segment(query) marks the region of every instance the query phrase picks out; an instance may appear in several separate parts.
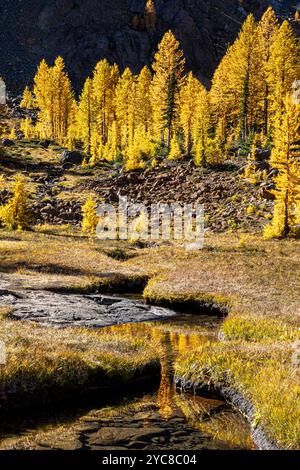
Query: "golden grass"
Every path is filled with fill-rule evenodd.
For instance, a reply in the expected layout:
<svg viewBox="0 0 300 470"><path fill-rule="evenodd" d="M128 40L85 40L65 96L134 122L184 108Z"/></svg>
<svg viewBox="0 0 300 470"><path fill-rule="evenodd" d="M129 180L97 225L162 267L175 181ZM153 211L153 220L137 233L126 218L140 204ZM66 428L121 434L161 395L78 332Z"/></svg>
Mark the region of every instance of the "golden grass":
<svg viewBox="0 0 300 470"><path fill-rule="evenodd" d="M5 366L0 367L0 407L11 408L32 404L37 397L44 401L53 400L58 395L81 393L90 386L103 387L109 387L114 386L114 380L118 380L119 386L142 374L145 367L149 366L158 372L159 368L157 355L149 349L143 339L135 339L125 333L109 335L100 331L70 328L62 329L45 328L31 323L11 320L5 315L9 309L0 309L0 341L4 342L6 349L7 361Z"/></svg>
<svg viewBox="0 0 300 470"><path fill-rule="evenodd" d="M124 242L100 242L95 239L86 239L79 233L68 234L55 232L51 234L34 233L14 234L0 232L0 271L8 273L11 284L23 287L48 288L100 289L108 285L117 290L120 285L118 280L148 276L152 278L144 293L145 297L153 302L174 304L178 301L199 300L199 314L203 303L228 308L229 314L222 327L226 342L206 350L198 349L183 361L178 361L178 374L193 374L196 379L228 380L248 394L256 407L257 417L276 440L285 447L300 447L299 426L299 375L291 366L292 342L299 339L300 313L299 304L300 295L299 241L294 240L278 241L264 241L258 236L227 234L215 235L207 234L204 249L196 252L188 252L176 246L163 246L155 248L134 249L136 256L125 261L118 261L105 253L115 249L134 250Z"/></svg>
<svg viewBox="0 0 300 470"><path fill-rule="evenodd" d="M193 380L215 385L222 384L230 386L250 399L256 409L255 424L262 424L271 438L276 440L278 444L287 449L292 448L298 449L300 444L300 392L299 371L291 362L292 346L280 344L272 347L259 345L252 347L242 342L229 342L231 343L205 345L179 361L176 365L176 373L181 377L188 380Z"/></svg>

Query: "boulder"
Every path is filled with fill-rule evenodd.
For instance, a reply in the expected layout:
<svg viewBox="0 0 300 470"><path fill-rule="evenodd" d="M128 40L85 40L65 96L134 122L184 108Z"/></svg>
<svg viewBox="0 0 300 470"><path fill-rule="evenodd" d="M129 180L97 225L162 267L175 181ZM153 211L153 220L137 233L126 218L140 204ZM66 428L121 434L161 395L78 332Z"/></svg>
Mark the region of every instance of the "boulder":
<svg viewBox="0 0 300 470"><path fill-rule="evenodd" d="M264 161L269 159L271 155L271 150L269 149L262 149L256 148L256 160L259 162L264 162Z"/></svg>
<svg viewBox="0 0 300 470"><path fill-rule="evenodd" d="M12 140L6 138L2 140L2 145L5 147L11 147L15 145L15 142Z"/></svg>
<svg viewBox="0 0 300 470"><path fill-rule="evenodd" d="M60 157L60 160L63 166L67 165L68 166L81 165L85 157L81 152L77 151L70 151L64 150Z"/></svg>

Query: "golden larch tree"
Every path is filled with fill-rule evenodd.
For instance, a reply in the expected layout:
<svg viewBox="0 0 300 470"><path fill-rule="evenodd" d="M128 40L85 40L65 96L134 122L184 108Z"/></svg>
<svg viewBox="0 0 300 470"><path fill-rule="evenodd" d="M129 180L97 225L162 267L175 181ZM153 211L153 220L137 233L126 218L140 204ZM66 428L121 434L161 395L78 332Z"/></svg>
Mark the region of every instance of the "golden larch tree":
<svg viewBox="0 0 300 470"><path fill-rule="evenodd" d="M141 71L137 79L135 94L136 116L136 124L137 126L141 125L144 126L146 132L149 132L152 128L152 110L150 90L152 81L152 76L149 69L146 65Z"/></svg>
<svg viewBox="0 0 300 470"><path fill-rule="evenodd" d="M265 228L264 234L266 238L283 238L293 235L297 224L300 222L297 218L299 213L300 195L300 105L293 102L289 94L284 101L284 106L282 115L277 114L275 122L275 130L274 147L272 151L270 162L271 166L278 171L275 181L275 202L273 219L270 225Z"/></svg>
<svg viewBox="0 0 300 470"><path fill-rule="evenodd" d="M255 112L257 108L257 57L255 53L256 39L256 23L253 15L251 13L247 18L237 39L230 49L229 54L230 56L228 76L231 93L235 95L237 100L237 109L232 111L236 116L236 124L239 134L242 139L246 139L253 128L255 116Z"/></svg>
<svg viewBox="0 0 300 470"><path fill-rule="evenodd" d="M164 36L158 48L152 67L155 73L153 78L151 91L155 132L158 139L161 143L166 145L169 150L171 139L179 117L179 110L180 102L179 95L183 82L183 78L185 63L184 55L177 40L172 32L168 31Z"/></svg>
<svg viewBox="0 0 300 470"><path fill-rule="evenodd" d="M83 90L80 98L78 107L76 120L77 124L77 132L78 138L82 141L84 150L88 154L90 154L91 146L91 142L92 134L96 124L96 114L94 98L93 91L93 83L91 78L87 78L85 82Z"/></svg>
<svg viewBox="0 0 300 470"><path fill-rule="evenodd" d="M256 31L257 37L256 48L255 52L258 60L258 66L256 72L258 76L258 90L262 119L262 123L256 123L257 124L262 124L262 128L265 135L268 135L269 127L269 115L270 111L269 94L269 85L268 78L269 64L271 53L271 49L279 29L279 23L275 13L272 7L269 7L260 20Z"/></svg>
<svg viewBox="0 0 300 470"><path fill-rule="evenodd" d="M95 234L97 225L99 220L99 218L97 215L96 202L93 196L91 194L87 199L85 203L82 207L82 231L87 234L91 235Z"/></svg>
<svg viewBox="0 0 300 470"><path fill-rule="evenodd" d="M210 105L209 96L208 92L202 86L202 89L198 95L194 121L192 133L193 145L193 153L195 157L195 161L196 165L200 165L205 166L209 163L212 163L213 145L213 141L211 133L212 129L211 109Z"/></svg>
<svg viewBox="0 0 300 470"><path fill-rule="evenodd" d="M118 132L119 130L121 148L125 150L132 142L134 134L135 118L135 79L129 68L126 68L123 73L118 82L115 95L115 111L117 120Z"/></svg>
<svg viewBox="0 0 300 470"><path fill-rule="evenodd" d="M14 181L13 190L13 194L11 198L6 205L0 207L0 219L5 227L11 230L25 230L30 228L30 205L28 191L27 191L25 178L20 174L16 174Z"/></svg>
<svg viewBox="0 0 300 470"><path fill-rule="evenodd" d="M278 118L277 114L280 116L283 112L286 95L291 93L292 89L292 85L295 79L299 78L300 68L300 63L299 46L293 30L287 21L284 21L275 37L270 50L270 57L268 65L268 76L269 92L270 106L272 114L270 117L274 128L275 122Z"/></svg>
<svg viewBox="0 0 300 470"><path fill-rule="evenodd" d="M194 77L191 71L186 78L182 87L180 95L180 123L184 132L185 148L188 156L190 156L191 150L193 145L192 136L192 131L196 115L198 95L203 91L203 85Z"/></svg>

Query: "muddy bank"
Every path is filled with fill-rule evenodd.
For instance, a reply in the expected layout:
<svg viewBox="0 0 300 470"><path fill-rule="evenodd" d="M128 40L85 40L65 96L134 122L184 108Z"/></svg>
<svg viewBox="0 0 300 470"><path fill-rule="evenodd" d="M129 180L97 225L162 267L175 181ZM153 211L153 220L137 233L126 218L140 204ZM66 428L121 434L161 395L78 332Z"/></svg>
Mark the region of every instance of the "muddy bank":
<svg viewBox="0 0 300 470"><path fill-rule="evenodd" d="M255 423L255 409L251 402L238 391L231 387L221 384L208 384L196 381L187 380L175 375L174 380L176 388L184 392L189 392L198 395L224 399L228 403L240 412L247 419L251 426L251 433L253 441L259 450L282 450L275 441L269 437L262 425Z"/></svg>

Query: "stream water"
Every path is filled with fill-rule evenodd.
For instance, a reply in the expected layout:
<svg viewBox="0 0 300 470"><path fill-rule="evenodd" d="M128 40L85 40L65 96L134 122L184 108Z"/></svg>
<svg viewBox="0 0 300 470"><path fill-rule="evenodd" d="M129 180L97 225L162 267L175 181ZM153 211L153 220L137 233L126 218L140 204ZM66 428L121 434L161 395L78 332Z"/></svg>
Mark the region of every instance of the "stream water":
<svg viewBox="0 0 300 470"><path fill-rule="evenodd" d="M249 426L241 415L222 400L185 394L175 390L173 382L174 362L181 355L198 347L205 343L218 341L217 335L221 320L215 317L198 315L180 314L171 320L142 323L125 324L101 329L100 332L125 332L135 336L146 338L151 343L159 345L161 365L161 381L150 390L138 391L122 399L112 397L105 403L93 402L81 403L80 408L48 409L24 419L20 418L18 422L2 423L0 431L0 449L63 449L67 450L94 449L102 450L141 449L151 450L167 449L171 450L218 449L253 449L254 445L252 441Z"/></svg>

